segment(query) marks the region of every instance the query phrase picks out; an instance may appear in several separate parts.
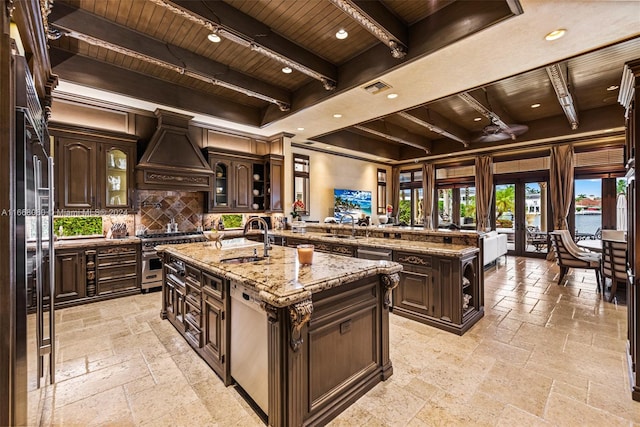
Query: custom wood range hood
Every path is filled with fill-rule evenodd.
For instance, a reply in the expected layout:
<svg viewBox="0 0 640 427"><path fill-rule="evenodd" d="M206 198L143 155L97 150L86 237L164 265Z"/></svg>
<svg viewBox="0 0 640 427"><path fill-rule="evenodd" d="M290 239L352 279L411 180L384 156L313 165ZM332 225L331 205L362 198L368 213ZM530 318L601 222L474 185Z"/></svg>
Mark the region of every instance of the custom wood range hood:
<svg viewBox="0 0 640 427"><path fill-rule="evenodd" d="M165 190L205 191L213 191L213 172L197 146L191 139L189 135L189 121L194 117L164 110L156 109L154 113L158 119L157 128L136 167L136 184L138 189Z"/></svg>

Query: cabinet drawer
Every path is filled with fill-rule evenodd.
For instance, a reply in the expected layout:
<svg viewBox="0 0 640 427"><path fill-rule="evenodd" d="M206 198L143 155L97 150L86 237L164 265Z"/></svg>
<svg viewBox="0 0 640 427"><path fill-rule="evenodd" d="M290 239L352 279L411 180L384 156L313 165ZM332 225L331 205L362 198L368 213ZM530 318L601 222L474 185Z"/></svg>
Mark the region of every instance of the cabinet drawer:
<svg viewBox="0 0 640 427"><path fill-rule="evenodd" d="M185 277L192 283L196 284L200 287L201 279L201 271L189 265L185 265Z"/></svg>
<svg viewBox="0 0 640 427"><path fill-rule="evenodd" d="M202 282L203 284L202 289L205 293L214 297L220 300L224 300L224 280L218 277L206 273L202 273Z"/></svg>
<svg viewBox="0 0 640 427"><path fill-rule="evenodd" d="M97 283L97 293L101 295L121 291L133 289L137 288L137 276L135 275L132 277L126 277L117 279L107 280L99 280Z"/></svg>
<svg viewBox="0 0 640 427"><path fill-rule="evenodd" d="M395 252L393 257L395 262L398 262L407 265L413 265L423 267L431 267L432 263L432 260L430 256L412 253L400 252Z"/></svg>
<svg viewBox="0 0 640 427"><path fill-rule="evenodd" d="M185 330L184 331L184 335L187 340L193 347L198 348L202 348L202 336L201 329L195 325L190 321L190 317L187 315L185 318L184 326Z"/></svg>
<svg viewBox="0 0 640 427"><path fill-rule="evenodd" d="M350 246L346 245L333 245L332 248L332 253L336 253L337 254L352 257L356 256L355 255L355 247Z"/></svg>
<svg viewBox="0 0 640 427"><path fill-rule="evenodd" d="M195 302L188 297L185 300L185 318L191 322L195 327L196 325L199 329L201 325L201 318L200 301Z"/></svg>
<svg viewBox="0 0 640 427"><path fill-rule="evenodd" d="M327 243L319 242L314 242L314 250L320 252L322 252L331 253L332 249L331 245Z"/></svg>
<svg viewBox="0 0 640 427"><path fill-rule="evenodd" d="M129 263L111 266L99 266L97 272L98 276L98 280L109 279L114 279L121 278L127 276L133 275L137 275L138 269L137 263L133 262L134 263L129 262Z"/></svg>
<svg viewBox="0 0 640 427"><path fill-rule="evenodd" d="M102 255L97 257L97 266L103 266L118 265L124 263L137 263L137 258L136 254L124 254L120 255Z"/></svg>

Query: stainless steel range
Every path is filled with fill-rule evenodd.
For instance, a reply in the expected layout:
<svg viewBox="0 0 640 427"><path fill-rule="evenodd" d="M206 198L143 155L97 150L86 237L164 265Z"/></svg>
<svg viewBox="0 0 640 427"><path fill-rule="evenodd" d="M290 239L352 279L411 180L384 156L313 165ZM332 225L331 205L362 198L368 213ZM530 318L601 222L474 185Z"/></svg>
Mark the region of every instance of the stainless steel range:
<svg viewBox="0 0 640 427"><path fill-rule="evenodd" d="M162 286L162 262L155 249L156 246L166 244L177 244L199 242L205 242L207 239L202 232L194 231L190 232L158 233L136 235L141 239L142 249L141 286L143 293L152 288Z"/></svg>

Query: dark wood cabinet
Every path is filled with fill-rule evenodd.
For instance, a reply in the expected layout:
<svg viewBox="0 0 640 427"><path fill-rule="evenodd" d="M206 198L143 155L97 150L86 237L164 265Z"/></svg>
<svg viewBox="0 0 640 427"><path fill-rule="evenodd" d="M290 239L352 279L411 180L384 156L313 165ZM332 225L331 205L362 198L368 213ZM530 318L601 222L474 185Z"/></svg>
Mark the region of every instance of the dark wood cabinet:
<svg viewBox="0 0 640 427"><path fill-rule="evenodd" d="M129 210L133 208L133 169L136 159L136 138L130 135L59 125L51 125L50 132L55 139L55 148L54 157L56 165L55 172L56 204L57 209L74 210L102 210L119 208Z"/></svg>
<svg viewBox="0 0 640 427"><path fill-rule="evenodd" d="M228 281L199 269L173 256L164 254L162 311L161 316L169 320L183 336L186 340L221 378L226 385L231 384L231 379L227 360L228 348L230 342L226 314L229 310L228 291Z"/></svg>
<svg viewBox="0 0 640 427"><path fill-rule="evenodd" d="M83 298L86 296L86 277L85 268L84 249L79 250L57 250L55 256L55 303Z"/></svg>
<svg viewBox="0 0 640 427"><path fill-rule="evenodd" d="M283 162L282 156L268 155L263 157L251 154L217 150L209 147L205 149L205 154L214 173L214 188L207 198L207 211L212 212L282 212Z"/></svg>
<svg viewBox="0 0 640 427"><path fill-rule="evenodd" d="M203 315L203 343L201 355L220 377L228 384L228 365L226 362L226 348L229 341L227 334L227 324L226 320L227 306L226 289L225 280L207 273L203 273L202 311Z"/></svg>
<svg viewBox="0 0 640 427"><path fill-rule="evenodd" d="M118 245L118 246L98 248L96 252L96 270L95 274L96 290L96 295L103 295L140 288L140 252L137 245Z"/></svg>
<svg viewBox="0 0 640 427"><path fill-rule="evenodd" d="M82 209L95 209L99 207L97 188L98 177L96 173L98 154L97 143L59 136L56 140L55 152L56 172L57 208L73 210Z"/></svg>
<svg viewBox="0 0 640 427"><path fill-rule="evenodd" d="M640 98L640 58L625 64L621 82L618 100L625 109L626 142L625 150L627 189L627 282L626 293L628 340L627 346L628 352L627 360L632 400L640 401L640 273L640 215L636 212L640 205L640 187L636 182L637 176L635 158L640 149L640 109L638 105Z"/></svg>
<svg viewBox="0 0 640 427"><path fill-rule="evenodd" d="M393 305L393 313L454 333L462 334L484 315L483 298L480 291L479 268L478 254L460 257L446 257L428 256L407 252L395 251L393 259L403 265L398 287L394 290Z"/></svg>

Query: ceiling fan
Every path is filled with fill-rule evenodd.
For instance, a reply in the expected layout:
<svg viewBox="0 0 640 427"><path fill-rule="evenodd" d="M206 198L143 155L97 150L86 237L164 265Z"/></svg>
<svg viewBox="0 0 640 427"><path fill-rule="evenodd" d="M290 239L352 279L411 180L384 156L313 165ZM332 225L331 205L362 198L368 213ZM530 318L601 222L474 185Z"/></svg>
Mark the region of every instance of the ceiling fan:
<svg viewBox="0 0 640 427"><path fill-rule="evenodd" d="M528 131L529 127L525 125L515 124L508 124L506 128L493 122L484 127L480 135L473 139L473 142L495 142L510 139L516 139L514 138Z"/></svg>

